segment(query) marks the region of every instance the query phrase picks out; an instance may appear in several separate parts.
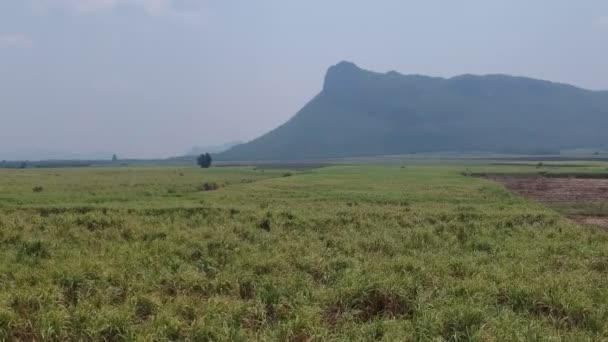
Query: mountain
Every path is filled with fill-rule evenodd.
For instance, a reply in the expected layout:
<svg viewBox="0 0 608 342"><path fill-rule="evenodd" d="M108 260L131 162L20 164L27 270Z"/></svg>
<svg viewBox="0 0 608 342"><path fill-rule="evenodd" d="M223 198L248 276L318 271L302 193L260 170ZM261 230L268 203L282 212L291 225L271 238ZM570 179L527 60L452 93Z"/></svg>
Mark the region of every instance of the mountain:
<svg viewBox="0 0 608 342"><path fill-rule="evenodd" d="M113 154L110 152L101 152L79 153L69 152L57 150L31 148L30 149L0 150L0 160L17 161L26 161L24 160L35 161L62 160L110 160Z"/></svg>
<svg viewBox="0 0 608 342"><path fill-rule="evenodd" d="M220 153L225 151L235 146L244 143L241 141L234 141L226 143L220 145L202 146L193 146L186 154L186 156L197 156L204 153Z"/></svg>
<svg viewBox="0 0 608 342"><path fill-rule="evenodd" d="M468 151L514 153L552 153L563 149L608 146L608 92L584 90L573 86L528 78L503 75L464 75L451 78L442 78L400 74L396 72L380 73L364 70L349 62L342 62L329 68L322 91L285 124L250 142L236 146L216 156L216 160L294 160L413 153L418 152Z"/></svg>

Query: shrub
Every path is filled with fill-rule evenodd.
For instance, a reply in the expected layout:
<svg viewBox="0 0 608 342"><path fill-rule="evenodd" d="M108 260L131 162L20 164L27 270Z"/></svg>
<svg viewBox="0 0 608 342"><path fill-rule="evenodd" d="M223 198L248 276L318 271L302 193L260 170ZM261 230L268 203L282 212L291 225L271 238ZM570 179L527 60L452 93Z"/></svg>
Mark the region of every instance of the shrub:
<svg viewBox="0 0 608 342"><path fill-rule="evenodd" d="M32 190L33 192L38 193L42 192L44 190L42 186L35 186Z"/></svg>
<svg viewBox="0 0 608 342"><path fill-rule="evenodd" d="M246 300L251 299L254 297L255 291L255 286L253 282L249 280L244 280L246 281L240 281L239 284L239 295L241 299Z"/></svg>
<svg viewBox="0 0 608 342"><path fill-rule="evenodd" d="M70 276L63 276L59 279L58 284L62 290L64 301L67 305L72 306L77 305L80 298L80 294L84 286L84 280L78 277Z"/></svg>
<svg viewBox="0 0 608 342"><path fill-rule="evenodd" d="M141 320L145 320L156 313L157 307L156 303L148 298L144 297L138 297L135 301L134 305L135 307L135 316Z"/></svg>
<svg viewBox="0 0 608 342"><path fill-rule="evenodd" d="M408 318L413 316L415 308L416 289L412 288L405 291L394 289L383 288L369 285L362 288L349 290L346 293L340 294L338 300L327 309L326 314L326 319L330 325L334 325L345 315L352 314L355 319L360 322L368 322L378 317L394 318L397 317L404 317Z"/></svg>
<svg viewBox="0 0 608 342"><path fill-rule="evenodd" d="M450 311L444 321L442 334L445 341L467 341L474 340L476 334L479 330L483 322L483 312L478 310L464 307L461 307Z"/></svg>
<svg viewBox="0 0 608 342"><path fill-rule="evenodd" d="M496 304L509 307L515 312L524 312L542 317L549 318L554 325L559 328L583 328L593 332L598 331L600 323L593 314L592 310L576 302L569 294L563 293L559 294L555 291L538 290L522 288L510 288L499 292Z"/></svg>
<svg viewBox="0 0 608 342"><path fill-rule="evenodd" d="M105 341L121 341L132 340L129 338L131 333L129 330L130 323L126 316L119 313L111 313L104 317L100 317L99 330L96 332L94 340Z"/></svg>
<svg viewBox="0 0 608 342"><path fill-rule="evenodd" d="M102 212L88 212L88 213L78 216L75 221L77 225L84 227L90 231L101 230L111 228L123 228L125 223L124 218L119 215L109 215Z"/></svg>
<svg viewBox="0 0 608 342"><path fill-rule="evenodd" d="M271 223L269 218L267 217L265 217L259 222L258 227L266 231L270 231L271 227Z"/></svg>
<svg viewBox="0 0 608 342"><path fill-rule="evenodd" d="M151 241L160 240L164 240L167 238L167 234L164 232L153 232L151 233L145 233L142 238L142 240L147 242Z"/></svg>
<svg viewBox="0 0 608 342"><path fill-rule="evenodd" d="M38 241L27 242L23 242L22 247L20 251L20 254L37 258L48 258L50 255L48 248L44 242L38 240Z"/></svg>
<svg viewBox="0 0 608 342"><path fill-rule="evenodd" d="M221 187L215 182L207 182L203 184L200 189L202 191L214 191L219 189Z"/></svg>
<svg viewBox="0 0 608 342"><path fill-rule="evenodd" d="M4 310L0 310L0 341L6 341L10 340L9 336L10 337L15 324L15 318L13 313Z"/></svg>

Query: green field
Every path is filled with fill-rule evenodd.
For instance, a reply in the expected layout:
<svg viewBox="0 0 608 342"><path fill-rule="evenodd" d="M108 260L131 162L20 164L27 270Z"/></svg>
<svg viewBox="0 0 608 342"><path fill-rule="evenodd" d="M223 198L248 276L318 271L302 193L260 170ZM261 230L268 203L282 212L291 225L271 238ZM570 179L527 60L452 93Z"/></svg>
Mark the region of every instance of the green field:
<svg viewBox="0 0 608 342"><path fill-rule="evenodd" d="M531 166L394 166L334 166L316 169L196 168L158 167L0 170L0 340L107 340L276 341L379 340L583 341L608 339L608 233L598 228L578 226L551 209L509 193L500 185L484 179L462 176L464 169L476 172L530 172ZM605 171L605 166L579 168L584 171Z"/></svg>

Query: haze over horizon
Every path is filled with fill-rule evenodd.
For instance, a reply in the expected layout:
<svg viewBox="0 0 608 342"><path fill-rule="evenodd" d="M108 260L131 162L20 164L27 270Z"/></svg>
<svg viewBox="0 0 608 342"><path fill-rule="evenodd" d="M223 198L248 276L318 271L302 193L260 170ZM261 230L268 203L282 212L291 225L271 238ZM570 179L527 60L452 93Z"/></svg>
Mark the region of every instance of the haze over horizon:
<svg viewBox="0 0 608 342"><path fill-rule="evenodd" d="M0 159L29 159L37 151L84 157L117 154L121 157L151 158L182 155L194 146L219 145L234 140L249 141L285 122L321 90L326 69L342 60L352 61L362 68L382 72L395 70L401 73L448 77L464 74L505 74L530 77L570 84L592 90L608 90L608 2L597 0L575 3L566 0L514 1L492 1L472 0L450 3L439 1L416 2L389 0L376 5L365 1L311 1L295 3L273 0L246 2L175 0L7 0L0 4Z"/></svg>

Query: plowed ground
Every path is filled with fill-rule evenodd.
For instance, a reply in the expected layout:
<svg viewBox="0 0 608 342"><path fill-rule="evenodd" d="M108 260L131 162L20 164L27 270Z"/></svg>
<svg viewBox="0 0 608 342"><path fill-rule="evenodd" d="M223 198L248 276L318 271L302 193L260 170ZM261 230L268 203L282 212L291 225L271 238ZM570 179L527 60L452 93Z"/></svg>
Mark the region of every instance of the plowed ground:
<svg viewBox="0 0 608 342"><path fill-rule="evenodd" d="M486 177L495 181L502 183L505 187L513 192L558 208L563 208L565 204L572 204L572 206L580 206L588 205L596 208L604 203L608 204L608 179L600 178L578 178L565 176L560 178L537 175L487 175ZM570 218L580 223L594 225L608 229L608 216L603 215L596 210L592 213L586 213L568 214Z"/></svg>

